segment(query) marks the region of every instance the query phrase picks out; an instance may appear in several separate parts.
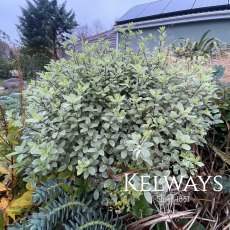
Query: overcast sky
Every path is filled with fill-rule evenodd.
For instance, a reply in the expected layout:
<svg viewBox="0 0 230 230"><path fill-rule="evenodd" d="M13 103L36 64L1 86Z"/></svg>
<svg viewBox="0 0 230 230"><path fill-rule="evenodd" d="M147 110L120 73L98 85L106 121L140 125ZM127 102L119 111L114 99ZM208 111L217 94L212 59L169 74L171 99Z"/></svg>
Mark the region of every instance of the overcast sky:
<svg viewBox="0 0 230 230"><path fill-rule="evenodd" d="M110 29L113 25L116 19L120 17L127 11L132 7L136 5L153 1L154 0L67 0L67 9L72 9L75 11L76 17L77 22L81 24L91 24L95 20L99 19L106 29ZM15 24L19 23L18 22L18 18L21 14L20 6L25 7L26 5L26 0L0 0L0 29L4 31L9 34L12 40L16 39L17 41L19 38L18 33ZM59 0L59 2L63 2L65 0Z"/></svg>

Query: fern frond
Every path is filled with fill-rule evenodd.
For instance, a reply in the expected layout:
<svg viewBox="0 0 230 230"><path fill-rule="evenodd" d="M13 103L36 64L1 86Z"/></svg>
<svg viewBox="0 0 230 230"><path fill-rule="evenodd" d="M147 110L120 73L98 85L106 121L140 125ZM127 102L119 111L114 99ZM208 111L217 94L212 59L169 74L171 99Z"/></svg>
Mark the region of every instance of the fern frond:
<svg viewBox="0 0 230 230"><path fill-rule="evenodd" d="M114 230L125 229L125 227L121 228L122 224L121 221L110 212L105 213L100 211L93 211L94 206L95 207L91 192L83 194L76 199L76 194L73 192L74 188L73 186L71 191L72 195L68 194L70 192L68 188L71 186L71 181L67 181L61 182L57 180L49 180L36 188L37 190L33 194L33 201L41 206L38 213L34 213L30 216L25 219L19 224L14 225L7 228L10 230L60 230L64 229L69 230L77 229L82 230Z"/></svg>
<svg viewBox="0 0 230 230"><path fill-rule="evenodd" d="M58 199L53 201L46 206L42 208L39 208L40 213L34 213L26 220L27 224L17 225L8 228L8 229L13 230L17 229L32 230L49 230L58 229L62 223L64 223L68 220L75 217L79 211L84 212L87 208L87 211L91 211L90 210L87 205L83 201L75 200L69 196L65 195L65 197L63 198L58 197Z"/></svg>
<svg viewBox="0 0 230 230"><path fill-rule="evenodd" d="M35 203L39 205L49 200L53 200L61 196L65 193L63 188L63 184L69 184L71 183L66 181L62 182L58 181L59 180L49 180L48 181L43 183L37 187L36 186L36 190L33 194L33 203Z"/></svg>
<svg viewBox="0 0 230 230"><path fill-rule="evenodd" d="M121 220L120 220L116 217L114 218L113 214L112 214L108 212L104 215L101 211L97 212L93 211L95 212L89 213L78 213L73 220L69 221L69 223L68 224L64 224L65 230L71 230L75 229L82 230L117 230L126 229L122 224Z"/></svg>

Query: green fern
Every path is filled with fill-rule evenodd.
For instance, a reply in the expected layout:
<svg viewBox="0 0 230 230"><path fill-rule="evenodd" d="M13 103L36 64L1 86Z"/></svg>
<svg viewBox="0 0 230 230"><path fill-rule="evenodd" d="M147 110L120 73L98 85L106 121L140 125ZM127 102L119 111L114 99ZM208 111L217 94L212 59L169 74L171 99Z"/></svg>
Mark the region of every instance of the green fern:
<svg viewBox="0 0 230 230"><path fill-rule="evenodd" d="M40 213L34 213L25 221L21 224L17 224L8 228L10 230L56 230L60 229L71 230L77 229L82 230L114 230L125 229L121 221L116 217L115 219L112 214L108 212L105 214L100 211L98 212L94 211L87 205L83 202L69 200L68 197L62 199L58 197L59 201L54 201L48 205L44 208L40 208Z"/></svg>
<svg viewBox="0 0 230 230"><path fill-rule="evenodd" d="M74 192L76 188L73 185L72 190L72 194L67 193L65 188L70 186L71 182L64 181L64 183L57 180L49 180L36 188L36 190L33 194L33 201L41 206L38 213L34 213L26 219L20 224L18 223L8 228L10 230L54 230L64 229L68 230L73 229L95 230L100 229L102 230L125 229L124 227L121 228L122 224L120 220L116 218L110 213L104 213L93 210L94 205L91 198L92 194L88 193L86 197L80 196L76 197ZM65 185L63 189L63 184Z"/></svg>
<svg viewBox="0 0 230 230"><path fill-rule="evenodd" d="M65 191L64 192L63 185L68 186L71 184L65 180L66 181L61 182L57 180L50 180L48 181L43 183L38 187L36 187L36 192L33 193L33 203L35 203L39 205L49 200L53 200L59 196L64 195Z"/></svg>
<svg viewBox="0 0 230 230"><path fill-rule="evenodd" d="M88 212L86 215L82 215L82 213L78 213L74 220L69 221L69 223L64 225L65 229L66 230L71 230L75 229L82 230L113 230L126 229L122 224L120 220L116 217L115 219L112 213L106 212L108 213L104 214L100 211L98 212L93 212L89 214Z"/></svg>
<svg viewBox="0 0 230 230"><path fill-rule="evenodd" d="M44 207L39 209L39 213L33 213L32 216L28 217L27 221L21 225L13 226L15 227L10 227L11 230L18 229L32 230L33 229L40 230L38 229L45 230L50 230L57 229L57 227L61 224L74 217L81 210L83 213L85 210L90 211L90 210L87 205L83 202L77 200L73 200L71 197L67 196L63 197L65 198L60 198L49 203Z"/></svg>

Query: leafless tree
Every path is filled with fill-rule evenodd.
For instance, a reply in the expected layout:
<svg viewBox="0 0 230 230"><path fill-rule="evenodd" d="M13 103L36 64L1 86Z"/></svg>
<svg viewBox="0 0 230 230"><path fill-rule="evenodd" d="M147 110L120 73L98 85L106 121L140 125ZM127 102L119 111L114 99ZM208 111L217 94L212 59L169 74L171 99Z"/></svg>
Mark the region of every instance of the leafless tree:
<svg viewBox="0 0 230 230"><path fill-rule="evenodd" d="M74 33L78 38L79 40L83 41L87 40L85 39L93 34L92 33L88 25L86 24L84 25L80 25L76 27L78 28L76 28Z"/></svg>
<svg viewBox="0 0 230 230"><path fill-rule="evenodd" d="M104 26L99 19L95 19L90 25L86 24L80 25L75 29L74 34L75 35L80 39L78 40L85 41L87 37L99 34L104 31L106 30Z"/></svg>
<svg viewBox="0 0 230 230"><path fill-rule="evenodd" d="M92 23L92 27L91 25L94 34L98 34L106 30L105 29L105 28L101 21L98 19L94 20Z"/></svg>

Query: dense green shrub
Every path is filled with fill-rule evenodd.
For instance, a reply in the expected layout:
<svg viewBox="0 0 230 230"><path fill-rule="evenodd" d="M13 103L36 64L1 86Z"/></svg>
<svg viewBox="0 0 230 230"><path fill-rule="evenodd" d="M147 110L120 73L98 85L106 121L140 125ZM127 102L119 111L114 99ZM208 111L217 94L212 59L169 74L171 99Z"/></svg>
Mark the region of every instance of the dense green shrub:
<svg viewBox="0 0 230 230"><path fill-rule="evenodd" d="M26 47L22 47L19 51L19 58L20 66L22 70L24 75L24 79L27 80L31 79L35 79L37 72L40 72L45 70L44 66L48 64L50 62L52 55L51 53L44 49L45 50L30 50L30 49Z"/></svg>
<svg viewBox="0 0 230 230"><path fill-rule="evenodd" d="M11 70L15 69L14 68L15 62L13 53L12 49L9 44L10 44L9 38L7 34L0 30L0 78L7 78L11 77Z"/></svg>
<svg viewBox="0 0 230 230"><path fill-rule="evenodd" d="M191 144L201 145L206 142L204 138L211 125L218 121L220 116L214 102L216 87L213 81L212 70L203 66L205 60L201 56L195 59L175 58L168 47L164 47L165 32L161 30L160 45L156 47L153 53L148 51L145 38L140 39L138 52L134 52L129 47L128 35L120 47L120 51L110 50L107 43L100 42L92 45L85 44L80 54L69 49L70 58L66 60L62 59L56 62L52 62L47 68L47 72L40 74L42 80L36 84L32 83L27 91L28 115L26 132L22 146L16 149L18 164L25 165L26 180L35 183L51 174L69 177L74 175L83 176L94 189L94 198L98 199L99 195L110 196L115 203L120 205L118 195L122 196L122 204L129 204L130 200L139 197L140 193L131 191L131 195L122 191L124 187L123 173L134 170L146 173L151 176L178 175L185 176L196 173L196 167L202 165L199 158L192 152ZM151 203L150 193L145 192L145 198ZM156 41L150 35L151 42ZM129 37L136 36L132 32ZM69 46L66 42L65 47Z"/></svg>
<svg viewBox="0 0 230 230"><path fill-rule="evenodd" d="M16 67L14 67L15 65L15 61L13 59L7 58L1 58L0 56L0 78L4 78L6 79L12 77L12 73L10 72Z"/></svg>

